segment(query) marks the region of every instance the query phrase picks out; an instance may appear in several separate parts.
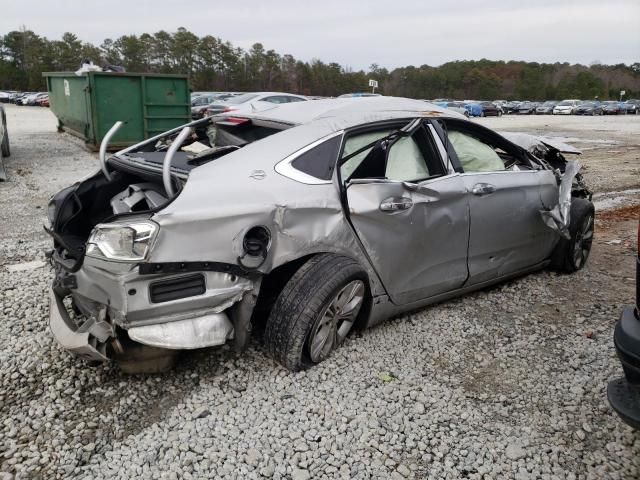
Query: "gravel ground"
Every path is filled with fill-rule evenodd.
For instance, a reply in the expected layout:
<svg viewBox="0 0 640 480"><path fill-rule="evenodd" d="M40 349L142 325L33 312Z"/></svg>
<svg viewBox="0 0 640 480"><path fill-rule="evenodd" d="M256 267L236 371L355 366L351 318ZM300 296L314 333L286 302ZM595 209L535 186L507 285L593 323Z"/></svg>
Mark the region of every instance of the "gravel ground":
<svg viewBox="0 0 640 480"><path fill-rule="evenodd" d="M176 370L161 375L129 377L108 364L91 369L59 349L48 332L46 290L51 276L43 254L50 241L41 231L48 195L97 168L96 156L85 152L74 138L55 133L53 117L47 109L10 107L8 112L13 154L6 162L10 181L0 185L0 468L0 479L27 478L309 478L632 479L640 478L640 435L621 423L606 403L606 381L622 374L610 338L621 307L633 298L634 210L599 214L597 238L587 269L568 277L543 272L391 320L380 327L352 336L328 361L306 372L291 374L269 359L257 341L240 357L226 347L183 354ZM584 128L579 138L594 138L594 131ZM586 164L594 158L589 150L582 160ZM640 133L637 121L632 134Z"/></svg>

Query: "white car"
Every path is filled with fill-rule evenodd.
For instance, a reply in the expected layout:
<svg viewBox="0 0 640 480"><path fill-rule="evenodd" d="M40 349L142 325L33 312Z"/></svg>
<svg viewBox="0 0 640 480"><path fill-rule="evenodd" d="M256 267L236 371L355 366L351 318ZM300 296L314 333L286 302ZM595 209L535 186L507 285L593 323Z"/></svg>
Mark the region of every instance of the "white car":
<svg viewBox="0 0 640 480"><path fill-rule="evenodd" d="M228 112L239 113L250 113L270 109L276 104L283 104L304 101L308 101L308 98L300 95L276 92L254 92L247 93L233 97L224 101L216 102L208 106L205 115L210 116Z"/></svg>
<svg viewBox="0 0 640 480"><path fill-rule="evenodd" d="M570 99L568 100L564 100L558 104L553 108L552 115L569 115L573 114L574 110L581 102L580 100Z"/></svg>
<svg viewBox="0 0 640 480"><path fill-rule="evenodd" d="M36 105L38 101L46 96L48 96L48 92L37 92L26 96L21 99L20 103L23 105Z"/></svg>

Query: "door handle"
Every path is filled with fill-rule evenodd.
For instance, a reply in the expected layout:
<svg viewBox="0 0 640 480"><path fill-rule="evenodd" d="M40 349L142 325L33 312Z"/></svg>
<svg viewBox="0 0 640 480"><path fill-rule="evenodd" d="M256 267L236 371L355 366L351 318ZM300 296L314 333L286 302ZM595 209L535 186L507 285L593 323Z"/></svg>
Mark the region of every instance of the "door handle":
<svg viewBox="0 0 640 480"><path fill-rule="evenodd" d="M381 211L390 213L407 210L413 206L413 202L410 198L404 197L391 197L382 201L379 207Z"/></svg>
<svg viewBox="0 0 640 480"><path fill-rule="evenodd" d="M471 191L471 193L475 195L480 196L488 195L495 192L497 188L493 185L486 183L479 183L474 185Z"/></svg>

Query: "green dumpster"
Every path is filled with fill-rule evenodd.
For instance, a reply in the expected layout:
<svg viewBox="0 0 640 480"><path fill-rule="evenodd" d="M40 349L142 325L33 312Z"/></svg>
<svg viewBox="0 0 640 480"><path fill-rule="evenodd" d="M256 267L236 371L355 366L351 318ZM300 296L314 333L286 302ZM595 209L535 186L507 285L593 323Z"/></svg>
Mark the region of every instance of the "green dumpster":
<svg viewBox="0 0 640 480"><path fill-rule="evenodd" d="M77 136L84 140L89 148L97 150L107 131L119 120L125 123L110 141L109 149L120 149L191 121L190 96L187 76L180 75L127 73L97 72L88 72L78 76L71 72L47 72L42 74L46 79L51 111L58 117L58 130L67 132Z"/></svg>

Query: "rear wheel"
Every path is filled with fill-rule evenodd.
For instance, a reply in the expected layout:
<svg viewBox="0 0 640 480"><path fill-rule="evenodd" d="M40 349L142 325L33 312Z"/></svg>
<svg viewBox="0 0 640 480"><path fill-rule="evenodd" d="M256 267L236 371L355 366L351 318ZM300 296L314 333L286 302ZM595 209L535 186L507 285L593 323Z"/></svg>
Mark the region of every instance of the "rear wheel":
<svg viewBox="0 0 640 480"><path fill-rule="evenodd" d="M570 239L561 238L552 256L552 266L555 270L567 273L573 273L583 268L588 258L592 246L594 231L594 206L590 201L580 198L573 198L571 203L569 233Z"/></svg>
<svg viewBox="0 0 640 480"><path fill-rule="evenodd" d="M296 272L279 295L267 321L264 338L265 344L272 357L288 369L294 371L302 370L323 361L344 341L356 322L368 295L367 282L367 275L357 262L349 258L330 254L323 254L312 258Z"/></svg>

